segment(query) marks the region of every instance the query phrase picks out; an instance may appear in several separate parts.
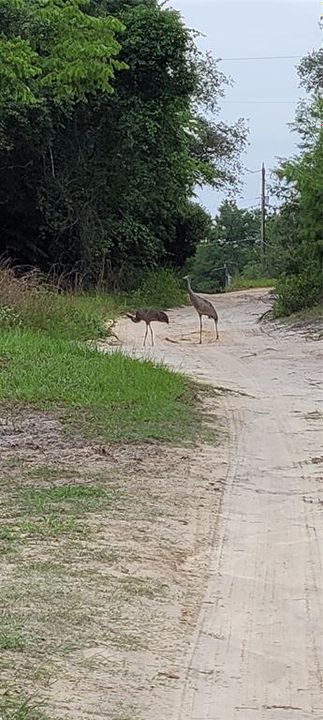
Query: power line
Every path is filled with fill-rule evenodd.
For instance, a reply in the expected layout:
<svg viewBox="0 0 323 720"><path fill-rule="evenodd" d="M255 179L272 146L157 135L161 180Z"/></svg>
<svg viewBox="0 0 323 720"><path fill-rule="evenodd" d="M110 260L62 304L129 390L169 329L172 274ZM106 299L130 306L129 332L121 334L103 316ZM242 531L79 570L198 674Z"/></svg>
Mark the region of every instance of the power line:
<svg viewBox="0 0 323 720"><path fill-rule="evenodd" d="M221 100L221 105L222 103L231 104L237 104L241 103L248 104L296 104L300 101L298 100L290 100L286 101L280 100L248 100L241 99L237 100Z"/></svg>
<svg viewBox="0 0 323 720"><path fill-rule="evenodd" d="M262 56L238 57L222 58L218 58L219 61L250 61L257 60L255 61L264 60L272 60L295 59L299 59L303 57L300 55L290 55L288 56Z"/></svg>
<svg viewBox="0 0 323 720"><path fill-rule="evenodd" d="M264 245L266 242L266 194L265 196L266 190L266 172L264 163L262 163L261 176L261 262L263 267L264 259Z"/></svg>

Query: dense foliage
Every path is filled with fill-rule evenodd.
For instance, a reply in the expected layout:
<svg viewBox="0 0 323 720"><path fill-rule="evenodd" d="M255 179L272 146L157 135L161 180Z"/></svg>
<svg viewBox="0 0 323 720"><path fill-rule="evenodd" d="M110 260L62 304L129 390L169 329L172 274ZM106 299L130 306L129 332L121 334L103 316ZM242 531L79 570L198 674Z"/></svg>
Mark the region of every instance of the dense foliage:
<svg viewBox="0 0 323 720"><path fill-rule="evenodd" d="M301 103L298 108L293 128L299 135L299 151L298 155L282 163L277 172L279 184L276 191L282 202L278 213L269 221L270 243L270 254L279 264L281 278L277 286L278 296L276 311L277 315L288 314L309 307L321 301L323 289L323 183L322 179L323 157L323 131L322 127L323 101L319 91L323 86L323 51L311 54L302 61L299 68L301 83L310 94L309 101Z"/></svg>
<svg viewBox="0 0 323 720"><path fill-rule="evenodd" d="M239 274L242 281L253 279L278 278L277 288L278 296L275 309L277 315L289 314L320 302L323 288L323 185L322 177L323 159L323 133L322 126L323 104L322 96L323 82L323 51L311 52L299 65L300 83L309 94L308 99L299 103L292 128L299 136L299 150L296 156L282 162L276 171L276 179L271 192L276 196L277 207L267 210L266 237L263 254L260 245L260 212L239 209L234 202L223 202L214 221L209 218L194 257L187 265L192 274L195 286L209 292L224 289L224 271L219 269L227 264L230 275Z"/></svg>
<svg viewBox="0 0 323 720"><path fill-rule="evenodd" d="M193 261L187 265L191 271L194 285L202 291L215 292L224 289L225 283L225 275L224 266L227 266L228 273L232 276L242 273L251 277L255 274L260 274L261 261L260 246L260 211L239 209L234 201L224 201L221 205L217 214L213 221L210 217L202 236L202 241L198 246Z"/></svg>
<svg viewBox="0 0 323 720"><path fill-rule="evenodd" d="M237 175L237 160L245 139L245 130L241 123L231 127L203 119L204 110L216 112L226 81L211 58L202 56L195 46L193 33L185 27L178 13L151 0L0 0L0 169L1 253L16 263L79 273L89 282L109 281L110 286L132 287L143 270L166 264L180 267L199 242L203 211L191 202L196 184L211 183L215 188L234 181Z"/></svg>

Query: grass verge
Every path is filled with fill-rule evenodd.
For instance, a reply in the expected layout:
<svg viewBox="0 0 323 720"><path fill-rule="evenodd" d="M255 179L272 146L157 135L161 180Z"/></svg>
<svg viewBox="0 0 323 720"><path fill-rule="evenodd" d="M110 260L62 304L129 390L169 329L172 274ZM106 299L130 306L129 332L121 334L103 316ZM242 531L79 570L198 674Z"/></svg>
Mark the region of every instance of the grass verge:
<svg viewBox="0 0 323 720"><path fill-rule="evenodd" d="M242 276L236 276L233 280L228 292L239 290L257 288L262 288L269 287L267 288L275 287L276 282L277 282L275 278L261 277L252 279L246 278Z"/></svg>
<svg viewBox="0 0 323 720"><path fill-rule="evenodd" d="M76 340L83 341L107 336L106 322L116 317L127 310L134 310L140 307L155 307L163 309L186 303L186 295L184 286L172 271L162 270L148 274L141 287L131 294L84 293L58 292L58 288L48 282L34 271L22 277L18 277L6 266L0 266L0 328L22 328L44 333L58 339Z"/></svg>
<svg viewBox="0 0 323 720"><path fill-rule="evenodd" d="M148 447L148 467L141 461L147 451L134 448L113 450L113 456L87 450L79 458L79 449L69 444L65 450L52 442L50 446L44 445L37 457L31 456L29 447L9 448L7 459L0 458L1 477L0 492L1 524L11 529L1 560L0 617L0 717L9 720L49 720L97 715L115 720L133 720L141 715L138 711L138 685L150 683L151 666L146 679L141 659L159 650L167 656L170 630L172 642L178 641L182 631L182 620L173 626L174 616L169 607L182 595L188 603L186 580L174 577L174 568L184 562L191 549L191 533L187 525L187 509L200 502L200 480L194 484L194 500L184 472L188 460L179 449L176 453ZM74 532L73 525L76 521L83 532ZM34 531L40 524L44 527L42 534ZM168 663L165 658L160 664L162 669ZM186 451L192 458L195 451L191 449ZM107 691L102 697L102 682Z"/></svg>
<svg viewBox="0 0 323 720"><path fill-rule="evenodd" d="M34 270L20 278L5 264L0 269L0 402L58 412L66 427L77 428L86 435L112 441L129 441L141 439L178 440L183 433L184 438L191 435L195 425L194 410L188 381L162 367L155 367L152 363L136 361L118 354L108 356L70 341L82 342L107 335L107 320L112 319L126 309L154 305L161 308L174 304L180 304L185 298L185 293L177 277L171 271L163 270L148 275L139 290L130 296L112 296L105 294L86 294L62 293Z"/></svg>
<svg viewBox="0 0 323 720"><path fill-rule="evenodd" d="M102 716L117 720L134 720L137 714L127 700L136 697L140 678L140 656L156 643L165 625L165 609L179 591L172 575L181 557L185 558L186 546L171 525L171 518L192 500L182 476L188 462L181 450L168 450L157 445L123 448L124 442L158 440L172 442L196 439L201 425L191 383L184 377L147 361L141 362L117 353L103 354L80 342L106 334L104 323L125 309L146 305L162 307L180 303L185 296L178 284L165 274L163 279L151 277L136 295L114 299L105 295L60 294L33 274L20 280L0 269L0 401L9 411L2 421L0 495L1 520L0 537L1 570L0 611L0 672L3 678L0 696L0 718L4 720L48 720L68 708L74 718L88 716L95 706ZM89 448L88 444L63 438L58 423L47 416L46 412L61 420L66 429L111 442L122 442L122 448ZM105 687L113 686L113 693L101 691L103 674ZM46 699L46 715L37 700ZM161 566L156 574L156 558L161 556ZM78 698L74 692L77 687L83 689ZM173 451L180 455L174 464Z"/></svg>
<svg viewBox="0 0 323 720"><path fill-rule="evenodd" d="M300 322L308 323L323 320L323 304L321 303L313 306L289 315L287 316L279 317L280 322L288 324L292 324Z"/></svg>
<svg viewBox="0 0 323 720"><path fill-rule="evenodd" d="M49 720L48 716L42 711L41 706L37 701L17 693L7 692L0 696L0 716L1 720Z"/></svg>
<svg viewBox="0 0 323 720"><path fill-rule="evenodd" d="M161 366L157 367L150 361L139 362L119 353L105 354L82 346L28 331L18 330L0 330L0 354L2 367L0 377L0 402L8 404L16 403L58 413L65 425L81 430L89 436L102 438L108 441L128 441L153 439L172 441L192 437L197 428L197 416L189 381L184 377Z"/></svg>

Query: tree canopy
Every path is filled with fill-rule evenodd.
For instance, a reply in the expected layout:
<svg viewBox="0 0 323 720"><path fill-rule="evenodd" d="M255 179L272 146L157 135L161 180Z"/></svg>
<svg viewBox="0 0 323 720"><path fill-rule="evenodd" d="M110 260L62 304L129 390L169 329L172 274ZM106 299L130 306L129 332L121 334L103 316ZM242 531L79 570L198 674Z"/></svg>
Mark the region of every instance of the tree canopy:
<svg viewBox="0 0 323 720"><path fill-rule="evenodd" d="M223 289L225 277L223 269L226 264L228 271L232 276L238 273L247 272L260 262L260 211L243 209L239 208L234 200L227 200L221 203L218 213L212 222L211 218L201 243L197 247L192 269L192 274L195 286L207 292L214 292Z"/></svg>
<svg viewBox="0 0 323 720"><path fill-rule="evenodd" d="M13 262L81 273L90 283L102 278L120 286L130 286L143 269L165 264L181 265L192 252L199 239L198 211L192 202L196 185L208 183L217 188L237 182L240 153L247 137L243 122L230 126L205 119L205 110L217 111L226 81L211 58L200 53L195 45L194 34L184 25L178 12L160 5L154 0L0 0L0 161L1 249Z"/></svg>
<svg viewBox="0 0 323 720"><path fill-rule="evenodd" d="M269 223L271 248L270 255L279 258L279 272L281 279L278 285L279 297L276 310L279 314L290 313L308 307L321 300L323 287L323 187L322 178L323 156L323 131L322 127L323 103L320 91L323 87L323 52L319 51L310 54L300 62L299 71L300 81L309 93L307 100L300 102L292 128L299 136L299 153L288 160L282 162L277 170L278 186L276 191L281 200L279 211L271 219Z"/></svg>
<svg viewBox="0 0 323 720"><path fill-rule="evenodd" d="M323 131L322 127L323 105L322 93L323 87L323 54L320 50L308 54L301 62L298 69L301 86L307 90L307 97L299 103L291 130L298 135L298 150L293 157L281 161L276 171L272 192L276 197L276 206L267 209L266 236L263 255L260 251L260 210L242 210L232 201L223 202L213 222L210 218L203 240L197 247L195 255L190 264L195 286L208 292L223 289L224 275L220 268L227 264L231 274L241 274L245 280L269 276L278 278L277 286L278 298L274 309L278 315L289 314L320 302L323 288L323 187L322 178L323 156Z"/></svg>

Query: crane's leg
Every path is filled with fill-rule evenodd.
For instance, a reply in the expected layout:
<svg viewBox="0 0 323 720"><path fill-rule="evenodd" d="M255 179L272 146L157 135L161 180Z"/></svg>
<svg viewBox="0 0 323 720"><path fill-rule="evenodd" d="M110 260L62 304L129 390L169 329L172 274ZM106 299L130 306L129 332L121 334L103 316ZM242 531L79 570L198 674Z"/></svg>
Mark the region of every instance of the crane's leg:
<svg viewBox="0 0 323 720"><path fill-rule="evenodd" d="M154 338L153 331L151 325L149 325L151 335L152 347L154 347Z"/></svg>
<svg viewBox="0 0 323 720"><path fill-rule="evenodd" d="M215 320L215 324L216 336L216 340L220 339L219 338L218 327L218 320Z"/></svg>
<svg viewBox="0 0 323 720"><path fill-rule="evenodd" d="M148 324L146 324L146 331L145 333L143 346L145 347L146 346L146 342L148 331Z"/></svg>
<svg viewBox="0 0 323 720"><path fill-rule="evenodd" d="M199 316L200 322L200 337L199 344L202 344L202 315Z"/></svg>

